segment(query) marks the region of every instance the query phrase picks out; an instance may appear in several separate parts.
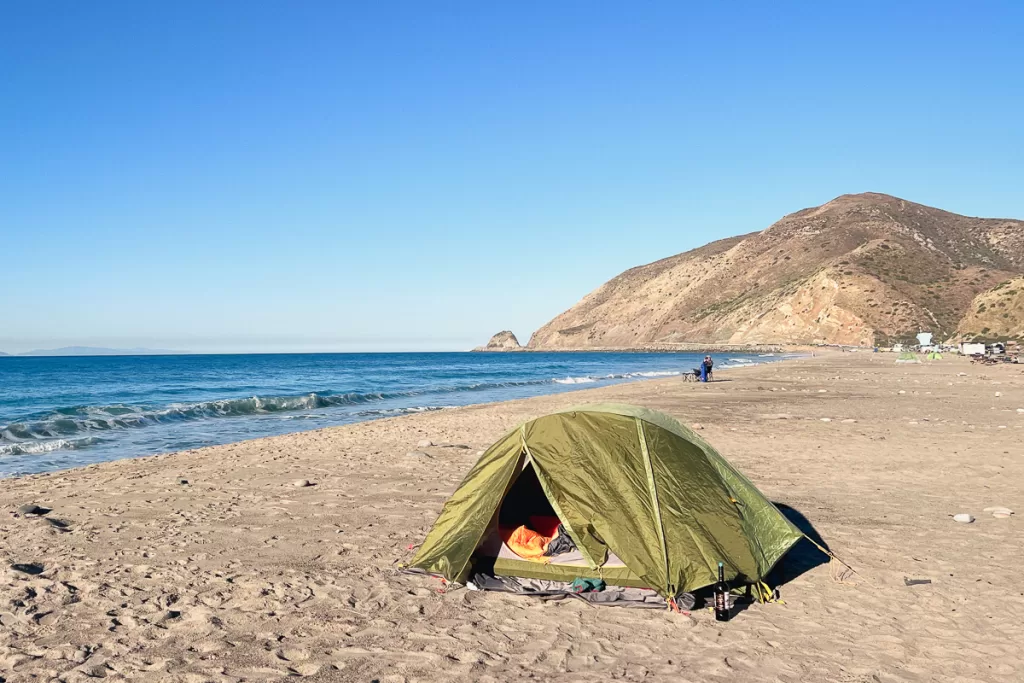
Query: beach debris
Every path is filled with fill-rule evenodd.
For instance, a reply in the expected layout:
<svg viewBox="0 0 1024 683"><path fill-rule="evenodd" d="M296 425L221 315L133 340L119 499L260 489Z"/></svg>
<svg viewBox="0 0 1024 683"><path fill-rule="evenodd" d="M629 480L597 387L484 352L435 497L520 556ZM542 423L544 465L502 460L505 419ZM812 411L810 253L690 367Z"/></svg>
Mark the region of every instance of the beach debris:
<svg viewBox="0 0 1024 683"><path fill-rule="evenodd" d="M832 419L827 417L822 417L824 418L820 418L820 421L825 422L827 423L832 421Z"/></svg>
<svg viewBox="0 0 1024 683"><path fill-rule="evenodd" d="M959 372L957 375L958 377L962 377L967 376L967 373L963 372Z"/></svg>
<svg viewBox="0 0 1024 683"><path fill-rule="evenodd" d="M1002 396L1001 392L998 392L998 391L994 393L995 397L1000 397Z"/></svg>
<svg viewBox="0 0 1024 683"><path fill-rule="evenodd" d="M418 442L417 445L418 448L428 448L434 445L432 441L428 439L423 439Z"/></svg>
<svg viewBox="0 0 1024 683"><path fill-rule="evenodd" d="M827 390L825 389L820 389L816 392L819 393L827 393Z"/></svg>
<svg viewBox="0 0 1024 683"><path fill-rule="evenodd" d="M689 426L694 430L703 430L704 428L702 424L700 423L693 423Z"/></svg>
<svg viewBox="0 0 1024 683"><path fill-rule="evenodd" d="M994 507L985 508L984 512L993 514L991 515L998 519L1004 519L1009 517L1014 514L1013 510L1005 507L998 506Z"/></svg>
<svg viewBox="0 0 1024 683"><path fill-rule="evenodd" d="M953 519L955 522L967 524L975 522L975 518L971 515L967 513L960 513L953 516Z"/></svg>
<svg viewBox="0 0 1024 683"><path fill-rule="evenodd" d="M904 576L904 582L906 586L925 585L933 583L931 579L911 579Z"/></svg>
<svg viewBox="0 0 1024 683"><path fill-rule="evenodd" d="M1016 411L1017 413L1024 414L1024 408L1020 408L1016 409Z"/></svg>
<svg viewBox="0 0 1024 683"><path fill-rule="evenodd" d="M43 565L39 563L12 563L9 567L13 570L31 575L33 576L41 574L45 569Z"/></svg>
<svg viewBox="0 0 1024 683"><path fill-rule="evenodd" d="M857 422L857 419L847 418L840 421L844 424L852 424Z"/></svg>
<svg viewBox="0 0 1024 683"><path fill-rule="evenodd" d="M907 393L906 392L905 390L899 390L898 393L899 395L903 395Z"/></svg>
<svg viewBox="0 0 1024 683"><path fill-rule="evenodd" d="M293 487L308 487L314 485L309 480L305 479L300 479L292 482Z"/></svg>
<svg viewBox="0 0 1024 683"><path fill-rule="evenodd" d="M432 456L425 452L421 451L412 451L407 453L407 457L416 457L431 458Z"/></svg>
<svg viewBox="0 0 1024 683"><path fill-rule="evenodd" d="M176 482L180 485L189 485L190 483L188 479L186 478L178 478Z"/></svg>
<svg viewBox="0 0 1024 683"><path fill-rule="evenodd" d="M20 506L17 510L21 515L33 515L40 516L48 514L52 510L32 503L28 503Z"/></svg>

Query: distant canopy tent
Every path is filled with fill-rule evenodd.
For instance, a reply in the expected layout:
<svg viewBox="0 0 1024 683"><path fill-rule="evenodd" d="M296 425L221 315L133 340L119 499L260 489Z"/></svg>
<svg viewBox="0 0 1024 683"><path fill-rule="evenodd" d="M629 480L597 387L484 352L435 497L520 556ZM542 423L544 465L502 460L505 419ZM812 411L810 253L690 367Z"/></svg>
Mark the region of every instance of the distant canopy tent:
<svg viewBox="0 0 1024 683"><path fill-rule="evenodd" d="M716 582L718 562L724 563L727 579L735 583L761 583L772 568L803 535L756 487L695 433L664 414L634 406L603 404L584 406L534 419L509 432L484 453L446 504L407 569L439 575L453 582L463 582L481 567L496 576L554 580L599 579L610 585L651 588L668 600ZM535 551L563 531L571 538L570 551L550 558Z"/></svg>

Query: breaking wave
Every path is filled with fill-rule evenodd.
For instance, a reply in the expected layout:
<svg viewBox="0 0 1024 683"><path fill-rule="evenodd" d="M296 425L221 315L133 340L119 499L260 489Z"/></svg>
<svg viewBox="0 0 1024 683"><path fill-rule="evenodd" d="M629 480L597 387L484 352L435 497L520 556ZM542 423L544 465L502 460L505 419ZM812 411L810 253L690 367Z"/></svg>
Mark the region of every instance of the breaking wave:
<svg viewBox="0 0 1024 683"><path fill-rule="evenodd" d="M310 411L339 407L369 405L351 414L368 419L444 409L444 406L423 405L372 409L372 404L392 400L414 399L419 396L446 395L462 392L475 392L506 388L556 384L575 385L626 379L680 376L680 371L646 371L617 374L432 386L418 390L359 393L313 392L301 395L261 396L161 405L139 405L119 404L100 406L81 406L61 408L6 424L0 424L0 456L35 455L56 451L81 449L106 440L99 435L124 430L132 430L163 424L224 418L278 414L285 419L302 420L326 417Z"/></svg>
<svg viewBox="0 0 1024 683"><path fill-rule="evenodd" d="M161 424L194 420L296 412L343 406L355 406L392 399L407 398L425 394L448 393L547 383L551 380L487 383L442 387L419 391L330 394L317 392L294 396L276 396L243 398L172 404L162 407L119 405L61 408L40 417L0 426L0 454L28 451L21 444L46 440L46 451L81 447L68 439L77 435L138 428ZM382 411L395 414L435 409L431 405ZM371 411L362 411L366 414L376 414Z"/></svg>
<svg viewBox="0 0 1024 683"><path fill-rule="evenodd" d="M8 443L0 443L0 456L29 455L38 455L61 450L74 450L99 442L98 438L92 437L76 439L58 439L43 441Z"/></svg>

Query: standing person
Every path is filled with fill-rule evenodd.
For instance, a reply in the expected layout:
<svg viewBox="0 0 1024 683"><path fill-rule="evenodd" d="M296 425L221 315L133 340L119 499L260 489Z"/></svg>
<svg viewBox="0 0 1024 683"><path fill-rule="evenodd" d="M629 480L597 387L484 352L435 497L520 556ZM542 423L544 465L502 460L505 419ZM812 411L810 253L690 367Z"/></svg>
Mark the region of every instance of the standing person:
<svg viewBox="0 0 1024 683"><path fill-rule="evenodd" d="M713 361L710 355L706 355L701 366L702 374L702 381L706 382L712 380L713 374Z"/></svg>

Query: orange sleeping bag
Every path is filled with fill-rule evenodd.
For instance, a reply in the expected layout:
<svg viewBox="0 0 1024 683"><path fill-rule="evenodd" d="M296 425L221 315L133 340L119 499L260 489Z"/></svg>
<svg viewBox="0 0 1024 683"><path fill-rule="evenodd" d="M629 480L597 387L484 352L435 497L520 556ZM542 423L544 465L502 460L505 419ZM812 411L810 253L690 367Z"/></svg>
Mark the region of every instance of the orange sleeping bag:
<svg viewBox="0 0 1024 683"><path fill-rule="evenodd" d="M521 525L512 530L500 529L502 539L509 549L524 559L542 562L548 561L544 554L549 544L557 534L559 521L557 517L530 517L529 523L533 528Z"/></svg>

